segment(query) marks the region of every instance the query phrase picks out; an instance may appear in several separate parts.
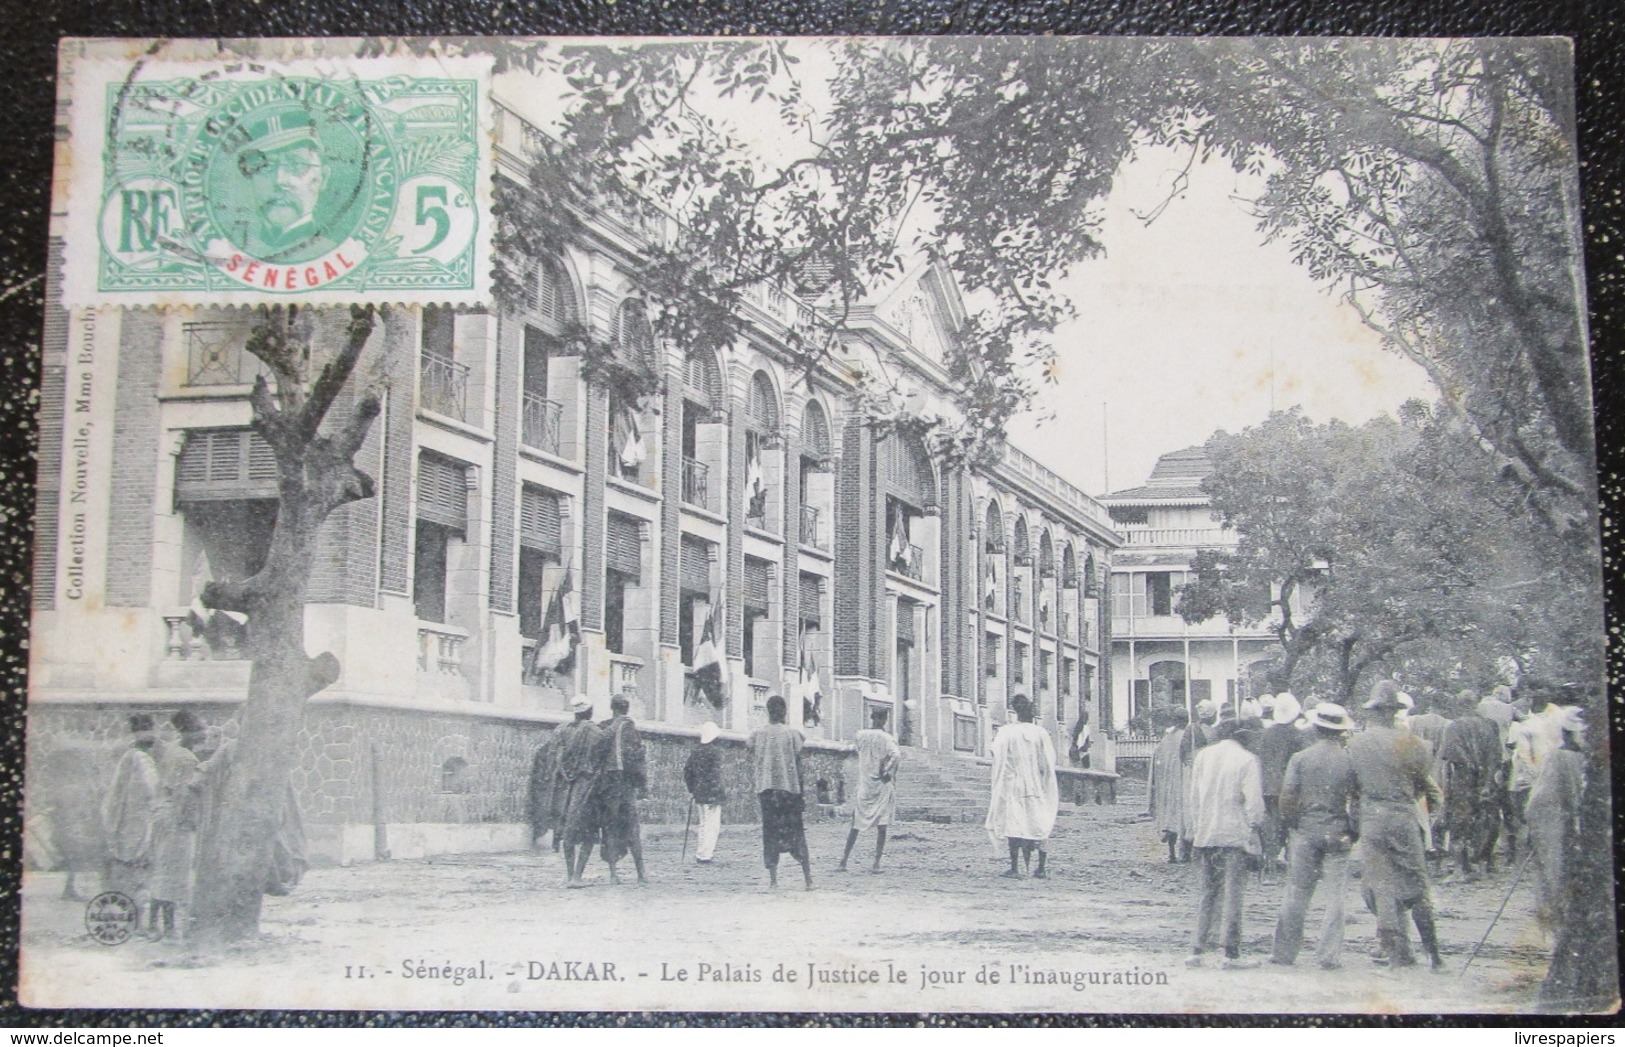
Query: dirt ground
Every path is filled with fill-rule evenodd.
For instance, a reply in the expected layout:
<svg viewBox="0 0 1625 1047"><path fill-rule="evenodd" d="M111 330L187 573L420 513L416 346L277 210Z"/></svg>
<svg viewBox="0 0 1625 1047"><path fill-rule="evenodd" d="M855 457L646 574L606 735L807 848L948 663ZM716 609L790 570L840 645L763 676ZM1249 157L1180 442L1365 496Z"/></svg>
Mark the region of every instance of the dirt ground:
<svg viewBox="0 0 1625 1047"><path fill-rule="evenodd" d="M1312 907L1300 965L1243 970L1187 969L1184 964L1195 907L1193 866L1171 866L1142 812L1144 792L1126 791L1115 806L1064 807L1051 846L1052 878L1008 880L979 824L901 823L894 827L880 875L866 872L874 836L860 838L851 873L834 872L847 826L830 820L808 825L816 890L802 891L799 869L786 859L777 891L767 890L756 825L726 826L712 866L679 861L682 831L674 826L647 827L648 886L611 885L595 855L590 889L565 891L561 859L549 852L397 861L311 871L291 897L267 899L260 941L201 956L183 942L98 944L85 931L85 904L61 900L62 874L30 874L25 878L21 996L25 1005L377 1009L967 1011L1120 1012L1527 1012L1533 1010L1548 948L1535 925L1533 875L1527 871L1488 942L1464 974L1463 968L1513 881L1509 870L1474 884L1445 883L1434 890L1447 969L1388 971L1369 962L1376 924L1350 885L1343 970L1322 972L1312 960L1322 909ZM1244 955L1265 959L1283 886L1250 882L1243 925Z"/></svg>

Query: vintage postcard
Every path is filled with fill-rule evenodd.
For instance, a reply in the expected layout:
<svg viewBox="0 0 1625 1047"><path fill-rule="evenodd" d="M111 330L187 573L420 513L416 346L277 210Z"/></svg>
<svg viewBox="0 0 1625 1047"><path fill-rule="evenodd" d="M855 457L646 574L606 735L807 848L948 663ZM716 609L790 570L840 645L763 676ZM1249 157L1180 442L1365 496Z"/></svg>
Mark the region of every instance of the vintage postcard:
<svg viewBox="0 0 1625 1047"><path fill-rule="evenodd" d="M1618 1008L1600 552L1569 41L1548 39L472 39L64 40L40 418L19 992L27 1007L1211 1013L1578 1013Z"/></svg>

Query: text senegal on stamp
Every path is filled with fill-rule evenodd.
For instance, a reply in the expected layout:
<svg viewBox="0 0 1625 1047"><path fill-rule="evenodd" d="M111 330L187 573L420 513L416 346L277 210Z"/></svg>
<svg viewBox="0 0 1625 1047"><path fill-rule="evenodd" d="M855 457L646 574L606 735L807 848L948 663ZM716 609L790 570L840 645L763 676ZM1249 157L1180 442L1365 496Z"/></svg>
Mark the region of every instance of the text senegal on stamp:
<svg viewBox="0 0 1625 1047"><path fill-rule="evenodd" d="M69 63L71 139L67 298L75 304L326 303L363 301L474 304L486 302L489 284L489 62L468 58L247 61L227 55L212 59Z"/></svg>

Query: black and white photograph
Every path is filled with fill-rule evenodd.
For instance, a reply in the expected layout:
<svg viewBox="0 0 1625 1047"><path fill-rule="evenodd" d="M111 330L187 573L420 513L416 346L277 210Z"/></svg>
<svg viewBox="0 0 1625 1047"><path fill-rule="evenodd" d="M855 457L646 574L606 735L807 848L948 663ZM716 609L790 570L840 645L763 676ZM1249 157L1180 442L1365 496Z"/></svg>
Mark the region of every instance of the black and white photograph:
<svg viewBox="0 0 1625 1047"><path fill-rule="evenodd" d="M32 563L19 992L24 1007L484 1011L1579 1015L1620 1006L1602 559L1571 41L1559 38L753 37L68 39L61 42Z"/></svg>

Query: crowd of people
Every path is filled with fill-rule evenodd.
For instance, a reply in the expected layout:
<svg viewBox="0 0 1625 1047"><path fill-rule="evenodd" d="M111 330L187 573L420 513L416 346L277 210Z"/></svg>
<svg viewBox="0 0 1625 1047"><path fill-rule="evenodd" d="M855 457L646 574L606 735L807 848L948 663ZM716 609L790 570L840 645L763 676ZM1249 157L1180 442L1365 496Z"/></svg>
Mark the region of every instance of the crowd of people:
<svg viewBox="0 0 1625 1047"><path fill-rule="evenodd" d="M1540 923L1551 931L1563 917L1569 859L1578 837L1584 762L1579 750L1585 727L1579 706L1563 703L1564 693L1531 686L1514 698L1511 687L1499 685L1482 698L1470 690L1420 703L1389 680L1380 680L1362 706L1363 727L1337 703L1319 702L1307 710L1288 692L1222 707L1211 701L1197 702L1195 722L1178 710L1151 758L1148 787L1151 822L1167 846L1168 862L1198 864L1198 906L1188 966L1205 966L1216 949L1221 967L1250 968L1260 962L1241 953L1242 904L1252 872L1284 874L1284 890L1268 962L1292 966L1302 948L1307 911L1318 890L1326 910L1315 956L1322 969L1342 967L1344 906L1352 860L1358 864L1362 899L1378 920L1377 963L1401 968L1417 964L1406 926L1414 923L1425 956L1436 970L1444 965L1433 910L1433 884L1472 880L1497 868L1497 841L1504 840L1507 866L1534 867Z"/></svg>
<svg viewBox="0 0 1625 1047"><path fill-rule="evenodd" d="M149 712L129 716L130 745L120 753L100 810L106 850L104 889L122 893L137 905L137 931L156 941L183 933L192 914L193 889L199 875L198 842L219 810L219 795L236 752L236 742L203 723L191 710L183 709L169 717L176 740L160 736L157 718ZM290 784L270 853L263 890L271 894L286 894L299 882L306 868L304 829L299 804ZM73 891L71 873L67 893Z"/></svg>

